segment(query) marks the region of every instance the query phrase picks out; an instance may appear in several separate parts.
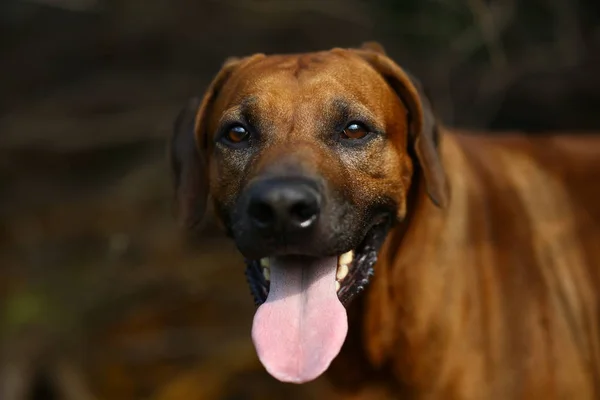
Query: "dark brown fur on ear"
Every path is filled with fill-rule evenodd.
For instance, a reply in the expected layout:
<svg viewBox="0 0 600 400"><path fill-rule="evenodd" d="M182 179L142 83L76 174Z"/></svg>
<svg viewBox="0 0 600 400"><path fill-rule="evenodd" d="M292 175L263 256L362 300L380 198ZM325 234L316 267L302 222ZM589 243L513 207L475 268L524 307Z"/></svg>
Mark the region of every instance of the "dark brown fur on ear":
<svg viewBox="0 0 600 400"><path fill-rule="evenodd" d="M197 112L201 102L200 98L192 98L179 113L176 119L170 145L170 161L176 195L177 211L180 223L186 227L190 228L199 224L204 213L208 189L206 175L206 163L196 146L194 130Z"/></svg>
<svg viewBox="0 0 600 400"><path fill-rule="evenodd" d="M209 86L202 100L195 98L189 101L177 117L170 145L170 158L176 194L178 212L180 223L190 229L198 226L204 217L209 193L208 170L208 135L207 131L208 118L213 108L212 106L221 89L233 70L243 63L258 57L264 57L263 53L241 59L232 56L226 60L221 69Z"/></svg>
<svg viewBox="0 0 600 400"><path fill-rule="evenodd" d="M407 106L409 114L410 130L414 148L425 179L427 190L430 198L438 207L445 208L449 200L449 188L437 146L439 139L439 133L435 118L428 99L425 95L418 81L412 77L385 55L371 51L358 50L357 52L379 72L385 78Z"/></svg>
<svg viewBox="0 0 600 400"><path fill-rule="evenodd" d="M189 229L197 227L201 222L205 213L209 191L208 176L208 159L205 130L207 117L211 110L211 106L220 88L233 67L238 63L238 59L228 58L201 100L197 98L191 99L179 114L176 120L170 148L170 157L176 194L178 219L183 226Z"/></svg>

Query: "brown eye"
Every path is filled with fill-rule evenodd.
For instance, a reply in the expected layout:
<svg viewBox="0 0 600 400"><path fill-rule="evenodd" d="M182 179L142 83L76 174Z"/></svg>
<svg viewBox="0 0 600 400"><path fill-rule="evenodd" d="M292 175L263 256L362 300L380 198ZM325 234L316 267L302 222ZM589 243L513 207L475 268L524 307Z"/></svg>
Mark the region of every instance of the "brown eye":
<svg viewBox="0 0 600 400"><path fill-rule="evenodd" d="M249 136L249 132L243 127L239 125L237 125L230 128L226 135L226 137L230 142L235 143L240 143L246 140L248 140Z"/></svg>
<svg viewBox="0 0 600 400"><path fill-rule="evenodd" d="M369 130L361 124L357 123L351 123L343 130L342 134L343 138L348 139L359 139L363 138L369 134Z"/></svg>

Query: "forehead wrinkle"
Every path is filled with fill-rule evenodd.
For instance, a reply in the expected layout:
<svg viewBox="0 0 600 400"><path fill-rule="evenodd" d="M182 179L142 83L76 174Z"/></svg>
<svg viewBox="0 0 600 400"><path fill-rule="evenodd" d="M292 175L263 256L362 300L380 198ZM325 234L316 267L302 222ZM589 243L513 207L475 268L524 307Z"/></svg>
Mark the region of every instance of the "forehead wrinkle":
<svg viewBox="0 0 600 400"><path fill-rule="evenodd" d="M278 131L277 136L295 136L304 131L313 131L329 121L331 117L344 111L344 105L349 112L358 116L366 116L374 128L385 132L389 124L384 112L389 101L373 102L372 98L389 98L389 87L381 76L366 65L359 63L348 65L338 62L339 56L321 55L315 60L298 55L284 57L278 56L261 60L246 68L236 85L238 93L234 97L254 95L257 101L250 111L257 120ZM365 85L358 82L357 77L360 72L375 76L375 80L371 84ZM296 74L298 69L302 70L302 74ZM339 102L332 107L331 102Z"/></svg>
<svg viewBox="0 0 600 400"><path fill-rule="evenodd" d="M230 108L236 115L241 109L240 105L244 104L245 119L271 142L287 134L293 124L294 116L297 100L298 85L296 80L289 71L279 69L274 71L256 76L250 81L245 82L245 87L239 87L246 97L238 96L239 105Z"/></svg>
<svg viewBox="0 0 600 400"><path fill-rule="evenodd" d="M383 77L371 70L367 70L367 74L376 76L373 84L365 85L365 82L371 82L371 80L362 80L358 83L355 76L357 71L348 67L338 68L334 65L322 65L324 66L302 75L299 79L299 84L305 91L310 93L315 92L321 94L328 94L329 98L338 97L344 97L349 101L356 102L372 110L380 111L381 107L380 103L372 100L382 96L386 97L388 87ZM365 69L358 65L359 70Z"/></svg>
<svg viewBox="0 0 600 400"><path fill-rule="evenodd" d="M299 85L301 92L297 98L297 104L294 108L295 120L294 128L295 133L313 134L340 127L332 125L348 122L344 119L356 119L368 124L377 131L385 132L386 120L378 115L382 113L378 108L374 110L359 99L347 86L344 82L337 79L331 79L331 75L323 74L314 74L299 80Z"/></svg>
<svg viewBox="0 0 600 400"><path fill-rule="evenodd" d="M246 115L250 112L252 112L252 107L256 104L257 100L256 96L247 96L240 101L236 104L230 107L223 111L221 115L220 122L226 121L232 119L240 118Z"/></svg>
<svg viewBox="0 0 600 400"><path fill-rule="evenodd" d="M284 87L277 87L271 90L264 90L264 94L260 97L260 101L256 105L255 112L260 115L260 119L268 121L272 124L280 125L291 123L294 117L294 111L296 102L295 97L295 88L291 86L286 86Z"/></svg>

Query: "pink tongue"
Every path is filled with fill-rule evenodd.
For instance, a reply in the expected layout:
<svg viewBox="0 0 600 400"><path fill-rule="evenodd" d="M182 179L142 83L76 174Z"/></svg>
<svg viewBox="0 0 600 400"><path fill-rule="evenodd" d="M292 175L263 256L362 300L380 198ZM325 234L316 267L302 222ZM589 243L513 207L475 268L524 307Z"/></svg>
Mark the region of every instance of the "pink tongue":
<svg viewBox="0 0 600 400"><path fill-rule="evenodd" d="M319 259L295 258L271 259L270 274L270 290L266 302L258 308L253 321L252 334L258 357L269 373L278 380L285 382L302 383L313 380L322 374L338 354L345 339L347 331L347 318L345 309L338 299L335 287L335 279L337 264L337 257Z"/></svg>

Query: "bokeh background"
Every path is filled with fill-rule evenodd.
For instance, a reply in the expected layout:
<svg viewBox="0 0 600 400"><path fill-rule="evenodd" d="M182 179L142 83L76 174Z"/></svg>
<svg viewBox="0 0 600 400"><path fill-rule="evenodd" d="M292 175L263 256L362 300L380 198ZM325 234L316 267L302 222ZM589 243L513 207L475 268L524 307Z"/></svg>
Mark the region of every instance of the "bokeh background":
<svg viewBox="0 0 600 400"><path fill-rule="evenodd" d="M226 57L262 52L292 52L356 46L366 40L379 40L393 58L421 79L446 125L489 131L519 130L534 134L550 131L600 131L600 3L596 0L177 0L1 0L0 15L0 400L184 399L289 399L334 398L325 380L300 387L277 383L261 370L248 334L254 309L244 278L242 260L209 219L201 233L186 236L177 229L172 213L172 194L164 147L176 114L188 97L200 94Z"/></svg>

